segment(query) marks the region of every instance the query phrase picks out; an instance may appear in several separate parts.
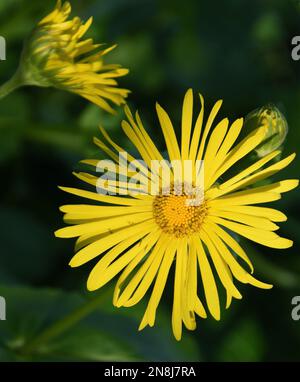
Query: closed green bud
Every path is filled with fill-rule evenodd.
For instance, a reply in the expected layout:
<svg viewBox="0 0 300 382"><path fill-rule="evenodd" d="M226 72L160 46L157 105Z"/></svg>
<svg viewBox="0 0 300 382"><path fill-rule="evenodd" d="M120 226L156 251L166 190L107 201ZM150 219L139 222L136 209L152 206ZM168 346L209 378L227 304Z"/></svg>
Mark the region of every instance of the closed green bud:
<svg viewBox="0 0 300 382"><path fill-rule="evenodd" d="M260 158L281 147L285 140L286 136L288 132L288 124L284 116L275 105L269 104L251 112L246 116L244 125L245 133L249 133L257 128L262 127L265 129L265 135L264 139L260 145L255 148L256 153Z"/></svg>

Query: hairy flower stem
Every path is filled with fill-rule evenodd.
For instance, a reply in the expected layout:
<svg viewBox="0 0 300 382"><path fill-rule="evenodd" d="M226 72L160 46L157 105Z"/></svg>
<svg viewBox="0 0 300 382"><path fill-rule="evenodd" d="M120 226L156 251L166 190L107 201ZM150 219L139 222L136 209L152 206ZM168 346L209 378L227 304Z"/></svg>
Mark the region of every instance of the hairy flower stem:
<svg viewBox="0 0 300 382"><path fill-rule="evenodd" d="M103 302L108 295L109 289L107 292L101 293L92 299L90 299L82 305L64 317L58 320L51 325L19 349L19 353L23 355L30 355L38 352L39 348L60 335L67 331L96 310Z"/></svg>
<svg viewBox="0 0 300 382"><path fill-rule="evenodd" d="M4 98L18 88L24 85L25 85L21 75L20 75L18 71L17 71L15 75L9 80L1 86L0 87L0 99Z"/></svg>

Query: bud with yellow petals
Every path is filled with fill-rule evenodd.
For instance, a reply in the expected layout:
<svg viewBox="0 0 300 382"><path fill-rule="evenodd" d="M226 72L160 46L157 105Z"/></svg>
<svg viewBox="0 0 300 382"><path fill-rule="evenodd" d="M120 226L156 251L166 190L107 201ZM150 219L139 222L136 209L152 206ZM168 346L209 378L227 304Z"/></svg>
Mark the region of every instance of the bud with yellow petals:
<svg viewBox="0 0 300 382"><path fill-rule="evenodd" d="M20 66L14 78L4 85L2 96L8 93L11 85L12 89L24 85L32 85L44 87L53 87L75 93L96 104L108 112L114 112L108 101L118 105L124 104L129 91L118 87L116 79L127 74L128 70L114 64L110 65L104 63L104 56L116 46L101 49L99 44L94 44L93 39L82 39L92 23L92 17L84 23L78 16L70 19L71 7L70 3L58 0L55 9L38 23L24 47Z"/></svg>

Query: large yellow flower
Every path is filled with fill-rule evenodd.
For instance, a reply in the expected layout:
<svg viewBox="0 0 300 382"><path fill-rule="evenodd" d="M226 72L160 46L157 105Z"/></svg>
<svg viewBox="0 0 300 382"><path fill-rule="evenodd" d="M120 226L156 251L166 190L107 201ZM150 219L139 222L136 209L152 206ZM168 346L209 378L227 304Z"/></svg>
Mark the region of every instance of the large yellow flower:
<svg viewBox="0 0 300 382"><path fill-rule="evenodd" d="M78 16L68 20L71 10L70 2L63 3L58 0L55 9L49 15L42 19L34 30L24 49L19 74L26 85L51 86L78 94L109 112L114 111L107 101L110 101L117 105L122 105L129 92L125 89L118 88L115 78L126 75L128 70L114 64L104 64L103 59L104 55L111 51L115 46L99 50L100 44L94 44L92 38L82 40L84 35L92 24L92 17L84 23Z"/></svg>
<svg viewBox="0 0 300 382"><path fill-rule="evenodd" d="M140 183L132 182L134 158L128 154L127 159L131 164L125 181L124 174L125 163L118 160L118 152L124 158L124 150L110 138L101 127L104 140L95 139L96 144L117 163L116 169L111 171L122 175L115 184L111 183L108 189L120 195L107 195L98 192L106 185L95 176L85 173L76 174L81 180L98 187L96 192L72 188L61 188L70 193L94 201L94 205L89 204L67 205L61 207L66 222L73 225L57 230L56 236L64 238L77 237L76 252L69 265L77 267L100 257L89 276L87 286L90 291L98 289L121 272L114 293L113 302L116 307L129 307L138 303L148 291L151 295L139 329L154 325L157 309L173 263L175 268L172 325L175 337L179 340L182 334L182 322L190 331L196 328L195 315L206 318L206 308L216 320L220 319L220 301L214 274L218 276L226 291L227 296L226 307L230 306L232 298L241 299L241 295L234 283L235 279L243 283L266 289L273 287L252 277L253 269L251 261L238 242L233 236L232 232L270 248L289 248L293 241L281 237L275 232L279 227L276 223L288 219L281 211L256 205L281 199L281 194L296 187L299 180L286 180L265 185L254 186L257 182L265 179L287 166L294 159L295 153L277 162L271 161L280 154L279 150L273 151L248 167L225 179L226 174L237 162L255 149L264 140L265 128L258 128L243 140L237 141L243 125L243 119L238 119L230 125L226 117L212 128L214 120L222 104L220 99L213 107L204 124L204 100L200 94L202 107L193 129L193 95L190 89L184 99L182 114L181 145L177 140L170 118L163 108L157 104L156 109L168 152L169 161L183 163L192 161L192 172L182 167L189 177L184 177L185 187L177 181L173 167L168 192L164 188L163 171L153 174L152 160L162 161L163 157L144 128L138 113L134 117L126 106L125 110L128 120L122 123L123 130L134 145L143 159L138 175ZM196 183L201 172L204 179L203 188L197 197ZM204 160L204 172L194 171L199 160ZM154 194L150 193L159 184L161 192ZM97 160L86 160L89 165L97 166ZM111 181L107 177L106 186ZM127 188L129 195L124 195ZM137 193L138 186L142 191Z"/></svg>

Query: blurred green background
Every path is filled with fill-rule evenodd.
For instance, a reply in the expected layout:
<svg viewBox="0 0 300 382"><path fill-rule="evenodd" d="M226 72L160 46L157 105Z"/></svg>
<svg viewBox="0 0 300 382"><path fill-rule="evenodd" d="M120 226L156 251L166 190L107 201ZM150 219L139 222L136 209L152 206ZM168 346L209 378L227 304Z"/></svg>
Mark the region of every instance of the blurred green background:
<svg viewBox="0 0 300 382"><path fill-rule="evenodd" d="M133 308L116 310L111 304L113 282L99 293L104 296L96 312L63 335L39 347L25 356L19 352L24 344L52 322L81 305L91 295L85 292L85 283L91 265L72 270L67 265L73 253L74 242L56 239L52 232L63 225L59 205L79 200L58 190L57 185L82 186L70 173L78 167L78 161L87 158L101 158L101 154L92 143L92 137L98 134L97 125L101 122L123 146L128 147L128 141L120 131L121 110L116 116L109 115L77 96L53 89L23 88L0 101L0 168L1 180L0 219L0 294L7 299L7 321L0 321L0 360L129 360L269 361L300 361L300 323L291 319L291 298L300 294L300 246L299 189L287 194L280 202L272 204L289 215L289 222L282 224L282 235L295 240L294 247L284 251L265 248L242 242L254 262L257 277L275 285L271 291L265 291L242 285L240 289L244 298L240 301L235 300L221 321L199 320L195 333L185 331L182 342L177 343L171 334L172 281L160 306L156 327L139 333L137 329L144 307L143 303ZM143 119L161 150L165 150L154 109L156 99L168 110L175 124L180 125L181 106L184 93L188 87L203 93L207 105L220 98L224 99L221 115L234 119L270 102L276 104L286 117L290 126L284 153L296 152L300 144L300 63L291 59L291 37L300 34L300 2L281 0L226 1L182 0L83 0L72 2L74 14L86 19L93 14L94 22L89 34L98 42L117 43L119 47L107 57L109 61L130 68L130 74L119 81L122 86L132 90L129 100L131 106L140 110ZM39 20L53 8L55 1L0 0L0 35L7 39L7 61L0 62L0 82L6 81L16 70L24 39ZM280 177L298 177L299 158Z"/></svg>

